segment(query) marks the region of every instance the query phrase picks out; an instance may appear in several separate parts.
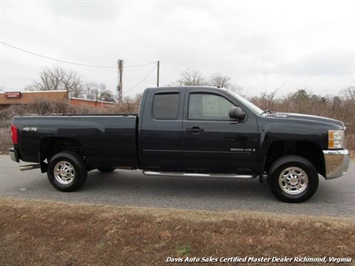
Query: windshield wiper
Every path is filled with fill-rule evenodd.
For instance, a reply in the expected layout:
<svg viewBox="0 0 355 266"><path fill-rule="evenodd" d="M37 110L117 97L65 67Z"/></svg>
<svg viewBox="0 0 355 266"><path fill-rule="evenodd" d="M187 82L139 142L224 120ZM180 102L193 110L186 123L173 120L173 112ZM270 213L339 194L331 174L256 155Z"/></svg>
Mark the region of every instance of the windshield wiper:
<svg viewBox="0 0 355 266"><path fill-rule="evenodd" d="M267 109L265 110L260 114L262 115L266 113L270 113L271 114L273 112Z"/></svg>

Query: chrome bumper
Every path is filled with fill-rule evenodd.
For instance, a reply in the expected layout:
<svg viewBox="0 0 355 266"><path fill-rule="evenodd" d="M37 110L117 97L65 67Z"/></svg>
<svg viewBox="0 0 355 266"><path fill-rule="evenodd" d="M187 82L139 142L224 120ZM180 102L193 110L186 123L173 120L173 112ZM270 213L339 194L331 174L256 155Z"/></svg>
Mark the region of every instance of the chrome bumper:
<svg viewBox="0 0 355 266"><path fill-rule="evenodd" d="M349 151L347 150L325 150L324 152L323 150L325 161L325 168L326 172L325 175L325 179L331 179L343 176L346 172L348 169L350 162L350 158Z"/></svg>

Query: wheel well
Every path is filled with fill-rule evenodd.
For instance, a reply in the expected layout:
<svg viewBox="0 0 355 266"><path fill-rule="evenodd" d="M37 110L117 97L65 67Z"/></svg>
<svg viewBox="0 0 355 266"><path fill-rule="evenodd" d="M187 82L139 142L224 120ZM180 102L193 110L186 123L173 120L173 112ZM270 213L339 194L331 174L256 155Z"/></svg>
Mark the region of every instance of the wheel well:
<svg viewBox="0 0 355 266"><path fill-rule="evenodd" d="M41 141L40 156L41 171L46 172L47 170L48 162L51 157L56 154L60 152L66 151L75 153L84 158L84 154L83 149L81 144L78 140L70 138L46 138ZM44 161L47 160L47 162Z"/></svg>
<svg viewBox="0 0 355 266"><path fill-rule="evenodd" d="M311 142L301 141L276 141L270 146L267 152L266 156L265 167L264 171L268 172L269 169L273 162L277 160L277 159L286 155L297 155L305 158L309 160L314 166L319 174L325 176L325 169L324 156L321 148L317 145Z"/></svg>

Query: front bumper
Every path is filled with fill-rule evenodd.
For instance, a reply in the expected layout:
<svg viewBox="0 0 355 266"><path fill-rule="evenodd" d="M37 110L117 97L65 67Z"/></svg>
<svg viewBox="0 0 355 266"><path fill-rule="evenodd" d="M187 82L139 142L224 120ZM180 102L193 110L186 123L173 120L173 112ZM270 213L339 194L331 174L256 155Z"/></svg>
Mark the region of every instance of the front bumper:
<svg viewBox="0 0 355 266"><path fill-rule="evenodd" d="M10 148L9 150L9 154L12 160L16 162L20 162L19 155L18 151L14 148Z"/></svg>
<svg viewBox="0 0 355 266"><path fill-rule="evenodd" d="M343 176L345 174L349 167L350 162L350 158L349 151L347 150L324 150L325 166L326 173L325 174L325 179L331 179Z"/></svg>

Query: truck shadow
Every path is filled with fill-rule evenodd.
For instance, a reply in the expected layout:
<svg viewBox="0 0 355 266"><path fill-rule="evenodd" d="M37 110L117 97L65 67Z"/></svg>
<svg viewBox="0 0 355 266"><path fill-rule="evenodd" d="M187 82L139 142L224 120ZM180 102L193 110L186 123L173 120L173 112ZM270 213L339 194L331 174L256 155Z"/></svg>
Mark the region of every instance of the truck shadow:
<svg viewBox="0 0 355 266"><path fill-rule="evenodd" d="M301 204L291 204L282 202L276 199L271 192L266 181L261 185L258 179L247 180L227 179L220 179L181 177L161 176L145 176L139 171L130 171L118 170L112 173L104 174L97 171L93 171L89 174L87 182L80 192L86 195L93 195L99 203L109 204L123 206L154 207L219 211L224 210L230 211L241 210L261 211L266 212L296 215L294 214L333 216L353 216L353 206L344 205L345 202L353 202L350 198L353 194L345 195L337 189L334 189L334 182L329 182L320 177L320 182L318 192L309 200Z"/></svg>
<svg viewBox="0 0 355 266"><path fill-rule="evenodd" d="M85 184L79 191L72 193L59 192L52 187L44 175L29 179L23 178L20 187L16 186L3 192L3 196L36 199L41 199L68 202L87 203L120 206L149 207L221 211L233 211L242 210L267 212L271 213L334 216L353 216L353 199L354 193L346 178L342 179L326 181L321 178L318 192L308 201L301 204L290 204L281 202L275 198L269 189L265 179L264 184L260 184L258 179L248 180L198 178L162 176L145 176L139 171L117 170L113 173L103 174L97 171L91 171ZM349 187L347 189L344 194L344 187Z"/></svg>
<svg viewBox="0 0 355 266"><path fill-rule="evenodd" d="M93 171L89 173L87 182L82 189L84 191L103 191L106 193L118 194L122 193L127 194L132 194L138 197L143 195L147 196L162 197L187 197L191 198L202 197L209 197L215 199L231 199L236 200L237 198L242 199L254 199L266 200L264 199L274 200L266 184L260 184L258 179L247 180L218 178L165 176L145 176L139 171L133 171L117 170L112 173L104 174L97 171Z"/></svg>
<svg viewBox="0 0 355 266"><path fill-rule="evenodd" d="M254 201L259 202L277 202L281 204L286 204L277 200L272 194L265 178L263 184L260 184L258 178L249 180L237 179L216 178L157 176L149 176L143 175L141 171L136 171L116 170L115 172L103 174L97 171L93 171L89 173L87 181L81 191L95 191L99 193L103 192L107 195L124 195L137 198L142 197L152 197L156 199L160 197L164 200L167 198L180 198L194 200L199 198L216 200L248 202ZM335 203L337 199L341 198L339 186L343 186L339 182L344 182L344 180L325 180L320 175L320 181L318 191L310 200L302 204L313 203Z"/></svg>

